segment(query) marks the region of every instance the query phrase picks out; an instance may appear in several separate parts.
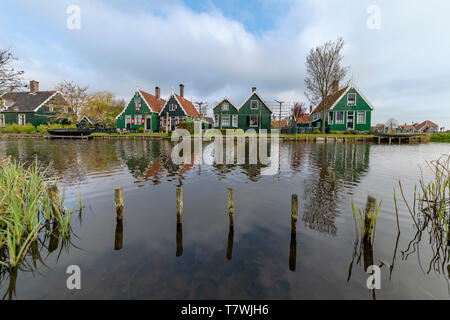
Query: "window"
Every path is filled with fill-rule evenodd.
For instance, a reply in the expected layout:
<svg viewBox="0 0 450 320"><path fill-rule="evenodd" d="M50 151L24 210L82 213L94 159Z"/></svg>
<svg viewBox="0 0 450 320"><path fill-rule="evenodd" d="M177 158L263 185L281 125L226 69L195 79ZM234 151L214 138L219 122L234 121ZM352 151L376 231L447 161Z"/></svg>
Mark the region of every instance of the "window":
<svg viewBox="0 0 450 320"><path fill-rule="evenodd" d="M0 127L4 127L5 125L5 116L4 114L0 114Z"/></svg>
<svg viewBox="0 0 450 320"><path fill-rule="evenodd" d="M19 114L18 117L18 124L21 125L25 125L26 123L26 118L25 114Z"/></svg>
<svg viewBox="0 0 450 320"><path fill-rule="evenodd" d="M355 106L356 104L356 93L349 93L347 96L347 105L350 106Z"/></svg>
<svg viewBox="0 0 450 320"><path fill-rule="evenodd" d="M135 118L135 125L141 125L142 123L142 115L136 115Z"/></svg>
<svg viewBox="0 0 450 320"><path fill-rule="evenodd" d="M251 100L251 102L250 109L255 110L259 109L258 108L258 100Z"/></svg>
<svg viewBox="0 0 450 320"><path fill-rule="evenodd" d="M171 103L169 106L169 111L175 111L177 108L177 104L175 103Z"/></svg>
<svg viewBox="0 0 450 320"><path fill-rule="evenodd" d="M336 113L336 124L343 124L344 122L344 113L343 111L339 111L337 112Z"/></svg>
<svg viewBox="0 0 450 320"><path fill-rule="evenodd" d="M333 112L329 112L328 115L328 124L331 124L329 125L333 124L334 120L333 122L334 119L333 117L334 113Z"/></svg>
<svg viewBox="0 0 450 320"><path fill-rule="evenodd" d="M226 114L228 115L222 115L222 126L225 127L229 127L230 125L230 115Z"/></svg>
<svg viewBox="0 0 450 320"><path fill-rule="evenodd" d="M130 125L131 125L131 115L125 115L125 126Z"/></svg>
<svg viewBox="0 0 450 320"><path fill-rule="evenodd" d="M222 105L222 111L229 111L229 104L226 102L225 101Z"/></svg>
<svg viewBox="0 0 450 320"><path fill-rule="evenodd" d="M214 118L215 127L219 127L219 116L220 115L216 114L215 113Z"/></svg>
<svg viewBox="0 0 450 320"><path fill-rule="evenodd" d="M257 127L258 125L258 115L250 115L249 118L249 126L252 127Z"/></svg>
<svg viewBox="0 0 450 320"><path fill-rule="evenodd" d="M236 114L237 115L232 115L232 126L234 127L238 127L238 115Z"/></svg>
<svg viewBox="0 0 450 320"><path fill-rule="evenodd" d="M364 111L358 111L357 114L357 123L360 124L365 124L366 122L366 112Z"/></svg>

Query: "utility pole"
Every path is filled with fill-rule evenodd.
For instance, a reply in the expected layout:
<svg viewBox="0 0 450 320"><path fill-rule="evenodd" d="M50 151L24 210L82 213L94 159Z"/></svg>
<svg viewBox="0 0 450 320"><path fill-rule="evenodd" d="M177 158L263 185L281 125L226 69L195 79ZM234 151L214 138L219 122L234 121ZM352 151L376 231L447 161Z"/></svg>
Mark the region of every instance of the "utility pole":
<svg viewBox="0 0 450 320"><path fill-rule="evenodd" d="M200 113L201 117L202 119L204 115L203 116L203 112L206 110L202 109L202 106L207 104L207 102L205 102L199 101L201 102L196 102L194 103L198 105L199 115Z"/></svg>
<svg viewBox="0 0 450 320"><path fill-rule="evenodd" d="M275 102L279 103L279 125L280 129L282 128L281 121L281 115L282 105L284 102L285 101L281 101L275 100Z"/></svg>

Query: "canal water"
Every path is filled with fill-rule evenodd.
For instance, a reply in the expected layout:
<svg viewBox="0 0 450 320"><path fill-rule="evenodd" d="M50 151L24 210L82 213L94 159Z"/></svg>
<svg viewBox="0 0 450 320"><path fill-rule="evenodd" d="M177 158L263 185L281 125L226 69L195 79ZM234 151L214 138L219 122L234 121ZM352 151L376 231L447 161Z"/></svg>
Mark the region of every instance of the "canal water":
<svg viewBox="0 0 450 320"><path fill-rule="evenodd" d="M51 246L44 239L40 239L38 258L29 257L16 274L0 269L0 296L5 299L307 299L450 299L449 261L443 261L443 255L437 257L430 234L426 230L418 236L415 225L400 195L398 184L400 179L406 196L411 202L415 183L420 177L421 167L427 180L426 161L450 153L450 144L391 145L327 143L281 143L276 160L276 171L268 175L263 164L195 164L175 165L170 157L173 146L170 141L121 140L65 141L39 140L2 140L0 144L0 158L9 155L22 162L32 163L36 159L41 166L50 166L49 175L59 178L60 191L64 190L66 207L75 208L81 194L83 209L73 215L71 241L54 241ZM365 270L366 253L357 245L352 203L356 210L364 208L369 194L381 202L371 256L374 264L381 266L381 289L369 290L366 285L368 275ZM123 225L117 226L114 202L114 188L122 187L125 205ZM81 290L68 290L66 269L72 265L80 266L81 273ZM299 214L296 237L291 237L291 194L298 195ZM230 231L227 207L227 188L234 189L235 211L235 228ZM182 226L176 226L176 187L181 185L183 189L183 207ZM393 187L397 193L401 234L397 235ZM122 239L120 251L114 248Z"/></svg>

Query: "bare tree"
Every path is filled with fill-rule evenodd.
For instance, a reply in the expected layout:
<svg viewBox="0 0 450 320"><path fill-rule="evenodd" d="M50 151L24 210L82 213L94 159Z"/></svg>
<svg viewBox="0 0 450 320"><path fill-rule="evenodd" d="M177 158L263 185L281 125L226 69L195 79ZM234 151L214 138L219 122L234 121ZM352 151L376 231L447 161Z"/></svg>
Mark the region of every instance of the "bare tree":
<svg viewBox="0 0 450 320"><path fill-rule="evenodd" d="M305 103L303 102L295 102L294 105L291 110L291 123L294 124L295 124L298 118L307 113L307 109Z"/></svg>
<svg viewBox="0 0 450 320"><path fill-rule="evenodd" d="M397 127L398 123L394 118L390 118L386 123L386 127L388 127L390 133L391 131L392 133L392 129L396 127Z"/></svg>
<svg viewBox="0 0 450 320"><path fill-rule="evenodd" d="M9 47L8 49L0 49L0 93L7 91L14 91L15 89L24 88L27 86L22 77L24 71L20 70L17 70L11 65L13 61L19 60L11 51Z"/></svg>
<svg viewBox="0 0 450 320"><path fill-rule="evenodd" d="M313 105L317 105L322 101L323 105L322 124L322 133L325 133L325 122L328 106L327 97L331 94L333 81L339 81L345 78L350 68L341 66L341 63L343 58L341 51L344 45L344 41L342 38L338 38L336 42L329 41L311 50L306 59L307 74L305 78L306 91L305 93L308 99Z"/></svg>
<svg viewBox="0 0 450 320"><path fill-rule="evenodd" d="M76 84L72 81L64 81L60 83L54 88L62 94L69 104L70 108L70 112L69 117L70 121L76 121L80 115L83 109L87 106L89 99L89 95L87 91L89 86L81 87L80 85Z"/></svg>

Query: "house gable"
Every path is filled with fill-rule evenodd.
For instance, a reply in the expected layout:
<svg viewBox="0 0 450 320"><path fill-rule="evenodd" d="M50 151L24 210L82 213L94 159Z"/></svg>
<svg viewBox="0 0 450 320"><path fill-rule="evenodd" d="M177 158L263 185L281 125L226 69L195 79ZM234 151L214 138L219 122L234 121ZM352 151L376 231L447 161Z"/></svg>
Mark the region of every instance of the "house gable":
<svg viewBox="0 0 450 320"><path fill-rule="evenodd" d="M159 114L160 116L165 117L167 113L168 113L170 117L175 116L184 116L188 115L182 104L181 104L176 95L172 94L166 102L162 108ZM176 106L174 107L176 108L171 110L171 106Z"/></svg>
<svg viewBox="0 0 450 320"><path fill-rule="evenodd" d="M362 111L369 111L373 110L371 103L354 87L349 87L333 105L331 105L330 110L337 111L349 110ZM349 105L348 98L349 94L356 94L356 100L354 105Z"/></svg>
<svg viewBox="0 0 450 320"><path fill-rule="evenodd" d="M238 110L235 106L228 98L224 98L213 107L213 110L214 114L224 113L237 114L238 114ZM229 106L229 110L228 111L224 111L222 110L222 106L224 102L227 102Z"/></svg>
<svg viewBox="0 0 450 320"><path fill-rule="evenodd" d="M261 108L261 113L267 113L271 114L272 113L271 109L267 106L263 99L255 92L253 92L244 102L238 109L240 114L242 113L251 114L259 114L259 108ZM251 101L254 100L258 101L258 108L256 109L252 109L251 106Z"/></svg>

